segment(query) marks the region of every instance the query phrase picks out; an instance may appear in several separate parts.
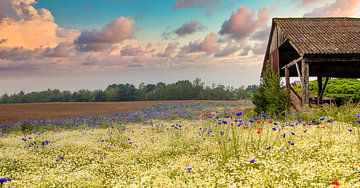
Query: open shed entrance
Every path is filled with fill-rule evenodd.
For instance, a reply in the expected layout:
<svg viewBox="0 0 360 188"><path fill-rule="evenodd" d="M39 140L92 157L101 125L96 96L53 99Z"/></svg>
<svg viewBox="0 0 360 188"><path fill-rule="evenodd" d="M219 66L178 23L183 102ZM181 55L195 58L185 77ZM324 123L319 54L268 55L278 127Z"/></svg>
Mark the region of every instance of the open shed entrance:
<svg viewBox="0 0 360 188"><path fill-rule="evenodd" d="M263 65L263 70L268 67L285 79L286 88L288 92L290 101L293 107L297 110L301 110L305 105L309 105L312 100L319 104L323 102L323 95L327 85L329 78L360 78L360 18L274 18L273 21L271 31ZM317 96L310 96L309 89L309 77L316 77L318 81L318 89ZM301 88L301 92L296 92L292 87L290 83L290 77L299 77Z"/></svg>

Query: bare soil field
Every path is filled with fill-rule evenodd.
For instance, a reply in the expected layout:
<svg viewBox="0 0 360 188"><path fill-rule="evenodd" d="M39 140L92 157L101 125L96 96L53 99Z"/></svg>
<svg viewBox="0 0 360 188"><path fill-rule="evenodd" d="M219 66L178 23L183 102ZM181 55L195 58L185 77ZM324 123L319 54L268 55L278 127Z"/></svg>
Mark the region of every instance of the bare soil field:
<svg viewBox="0 0 360 188"><path fill-rule="evenodd" d="M190 102L210 102L208 101L190 100L192 101L145 101L123 102L74 102L52 103L38 103L16 104L0 104L0 122L11 122L23 120L55 119L76 117L87 116L104 115L116 113L123 113L148 108L156 104L165 103Z"/></svg>

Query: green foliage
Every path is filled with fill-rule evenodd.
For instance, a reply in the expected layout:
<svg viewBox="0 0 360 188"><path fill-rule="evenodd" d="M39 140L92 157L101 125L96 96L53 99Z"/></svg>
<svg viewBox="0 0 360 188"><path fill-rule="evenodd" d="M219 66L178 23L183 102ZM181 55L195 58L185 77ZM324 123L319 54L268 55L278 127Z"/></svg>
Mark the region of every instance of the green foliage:
<svg viewBox="0 0 360 188"><path fill-rule="evenodd" d="M342 99L344 101L351 101L349 100L355 101L359 101L360 99L360 80L356 79L335 78L333 79L329 79L328 83L324 92L324 97L333 97ZM317 94L318 88L317 84L317 80L315 80L309 82L309 90L311 94ZM300 90L300 86L296 86L294 90ZM323 79L323 86L325 83L325 79Z"/></svg>
<svg viewBox="0 0 360 188"><path fill-rule="evenodd" d="M254 111L259 114L262 113L266 113L272 115L283 115L288 109L288 101L286 91L280 84L280 77L276 74L269 70L268 70L264 72L258 91L257 91L254 95L252 100L255 107Z"/></svg>
<svg viewBox="0 0 360 188"><path fill-rule="evenodd" d="M104 90L97 90L93 91L87 90L79 90L74 92L66 91L61 91L57 89L37 92L25 93L22 90L20 93L11 95L5 94L0 98L0 103L21 103L44 102L86 102L117 101L125 101L148 100L225 100L246 99L250 99L253 94L257 89L258 85L251 85L245 88L244 86L237 89L230 87L231 86L226 87L223 85L217 85L213 84L213 87L205 86L201 79L197 78L192 82L185 80L177 81L176 83L168 84L160 82L156 84L147 84L141 83L138 88L131 84L114 84L110 85Z"/></svg>

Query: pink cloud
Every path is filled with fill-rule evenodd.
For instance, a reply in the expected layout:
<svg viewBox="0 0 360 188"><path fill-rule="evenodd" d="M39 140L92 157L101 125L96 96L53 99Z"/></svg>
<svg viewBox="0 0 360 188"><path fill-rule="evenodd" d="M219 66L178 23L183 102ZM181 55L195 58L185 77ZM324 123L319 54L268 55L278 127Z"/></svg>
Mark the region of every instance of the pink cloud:
<svg viewBox="0 0 360 188"><path fill-rule="evenodd" d="M203 28L200 23L196 20L192 20L189 22L185 23L180 27L174 31L178 36L184 36L192 34L199 30L201 30Z"/></svg>
<svg viewBox="0 0 360 188"><path fill-rule="evenodd" d="M134 27L133 29L134 22L133 20L125 17L121 17L114 20L106 26L100 31L96 30L87 31L87 30L81 32L80 36L76 40L75 42L80 49L86 51L100 51L109 48L115 44L123 41L132 37L134 33Z"/></svg>
<svg viewBox="0 0 360 188"><path fill-rule="evenodd" d="M325 16L328 17L347 16L352 16L357 8L359 7L360 3L360 1L358 0L336 0L336 1L330 4L326 4L325 6L317 8L308 13L304 14L304 17L321 17Z"/></svg>
<svg viewBox="0 0 360 188"><path fill-rule="evenodd" d="M184 37L188 35L190 35L194 33L203 29L204 28L200 22L195 19L185 23L178 28L174 30L168 32L164 32L161 34L162 38L169 40L171 35L175 34L179 37Z"/></svg>
<svg viewBox="0 0 360 188"><path fill-rule="evenodd" d="M269 9L265 7L260 9L256 12L251 12L249 8L247 7L240 7L236 12L232 14L230 18L222 24L221 30L218 32L222 35L228 35L232 38L238 40L242 40L248 37L249 36L259 28L265 26L269 18L270 11Z"/></svg>
<svg viewBox="0 0 360 188"><path fill-rule="evenodd" d="M182 47L182 51L186 53L202 52L211 53L212 53L219 49L218 42L218 36L217 34L212 32L212 33L209 34L205 36L203 40L197 40L193 42L191 42L187 45Z"/></svg>
<svg viewBox="0 0 360 188"><path fill-rule="evenodd" d="M168 44L164 51L160 53L156 54L160 57L172 57L176 52L178 48L179 43L175 42L177 43L172 43Z"/></svg>
<svg viewBox="0 0 360 188"><path fill-rule="evenodd" d="M35 9L32 5L37 1L33 0L0 0L0 36L5 42L0 43L0 47L22 47L32 49L47 47L56 47L59 43L72 40L78 35L77 31L69 30L62 28L55 23L53 16L49 10L45 9ZM62 35L58 35L60 32Z"/></svg>
<svg viewBox="0 0 360 188"><path fill-rule="evenodd" d="M193 7L194 6L201 7L210 6L208 5L216 6L216 2L213 0L176 0L174 7L174 9L178 9L185 8Z"/></svg>
<svg viewBox="0 0 360 188"><path fill-rule="evenodd" d="M300 1L300 4L305 7L309 7L320 2L324 1L325 0L294 0L295 2L299 2Z"/></svg>

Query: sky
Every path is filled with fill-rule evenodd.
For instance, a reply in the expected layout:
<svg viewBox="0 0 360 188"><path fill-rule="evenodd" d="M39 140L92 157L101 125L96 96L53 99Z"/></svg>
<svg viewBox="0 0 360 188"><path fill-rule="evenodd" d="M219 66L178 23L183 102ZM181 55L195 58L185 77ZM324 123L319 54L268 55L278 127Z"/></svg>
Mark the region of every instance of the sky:
<svg viewBox="0 0 360 188"><path fill-rule="evenodd" d="M258 84L272 19L274 17L360 17L360 0L169 0L0 0L0 94L12 94L21 91L27 92L58 88L62 90L97 89L104 89L111 83L129 83L137 86L141 83L156 83L160 82L171 83L181 80L194 80L197 76L208 85L214 83L238 87L243 85Z"/></svg>

